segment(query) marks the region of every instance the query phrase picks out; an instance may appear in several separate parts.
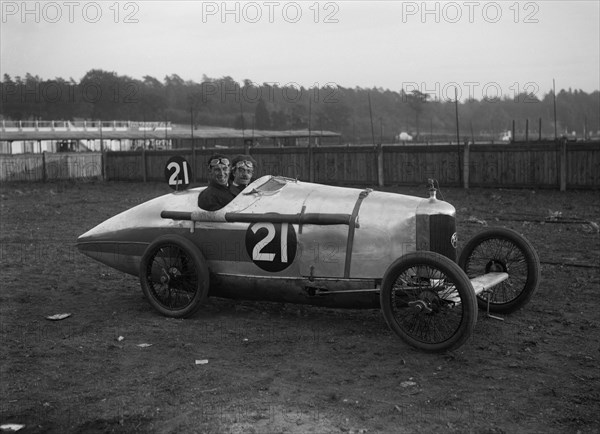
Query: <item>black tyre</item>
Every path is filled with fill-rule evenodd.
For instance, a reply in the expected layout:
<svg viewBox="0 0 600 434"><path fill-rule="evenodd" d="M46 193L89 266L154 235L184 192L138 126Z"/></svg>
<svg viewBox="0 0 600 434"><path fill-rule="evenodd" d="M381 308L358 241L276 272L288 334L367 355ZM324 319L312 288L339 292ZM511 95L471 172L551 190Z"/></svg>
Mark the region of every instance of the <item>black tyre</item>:
<svg viewBox="0 0 600 434"><path fill-rule="evenodd" d="M455 262L442 255L432 252L415 252L402 256L390 266L384 275L380 295L381 308L386 322L394 332L410 345L429 352L441 352L458 348L468 340L472 333L477 319L477 305L473 288L468 278Z"/></svg>
<svg viewBox="0 0 600 434"><path fill-rule="evenodd" d="M166 235L158 238L147 248L141 260L139 276L142 289L144 294L152 306L164 315L177 318L192 316L206 299L209 288L209 271L204 257L193 243L179 235Z"/></svg>
<svg viewBox="0 0 600 434"><path fill-rule="evenodd" d="M461 252L458 262L469 278L495 271L505 272L509 273L509 278L487 292L481 293L476 297L480 308L487 309L489 300L489 311L496 313L510 313L522 307L530 300L538 286L540 278L540 261L537 253L529 241L515 231L507 228L492 228L481 232L469 240Z"/></svg>

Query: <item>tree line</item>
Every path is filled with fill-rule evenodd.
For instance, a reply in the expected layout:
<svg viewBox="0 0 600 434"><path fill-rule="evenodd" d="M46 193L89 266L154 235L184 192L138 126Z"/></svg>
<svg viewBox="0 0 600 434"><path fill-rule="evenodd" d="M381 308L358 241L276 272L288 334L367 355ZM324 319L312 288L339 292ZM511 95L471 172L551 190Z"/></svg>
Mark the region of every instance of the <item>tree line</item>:
<svg viewBox="0 0 600 434"><path fill-rule="evenodd" d="M456 119L458 114L461 138L497 138L504 131L511 130L514 120L516 136L522 138L527 124L530 138L537 138L541 118L543 138L554 138L554 114L556 105L556 131L558 135L598 135L600 114L600 91L589 93L579 90L560 90L556 95L550 90L543 95L532 92L485 96L479 99L472 97L456 103L453 97L415 89L397 91L379 88L342 87L332 83L307 88L294 83L255 83L248 79L238 82L229 76L215 79L204 76L201 83L183 79L176 74L165 76L162 81L146 75L141 80L99 69L92 69L79 80L58 78L45 80L27 73L25 77L11 77L5 73L0 83L1 97L0 118L7 120L121 120L174 123L264 130L308 129L334 131L342 134L344 142L392 142L401 131L421 140L446 140L456 138Z"/></svg>

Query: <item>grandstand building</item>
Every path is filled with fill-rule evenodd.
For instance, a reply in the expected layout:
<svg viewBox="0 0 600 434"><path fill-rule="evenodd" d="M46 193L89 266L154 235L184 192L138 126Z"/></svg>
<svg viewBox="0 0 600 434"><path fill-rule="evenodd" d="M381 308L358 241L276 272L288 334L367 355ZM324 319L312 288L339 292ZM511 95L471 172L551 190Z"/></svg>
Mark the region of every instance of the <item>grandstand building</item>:
<svg viewBox="0 0 600 434"><path fill-rule="evenodd" d="M86 152L175 149L189 149L241 147L273 147L306 146L335 145L340 143L341 137L339 133L327 131L293 130L282 131L268 130L241 130L229 128L196 126L193 130L190 126L175 125L168 122L94 121L12 121L2 120L0 124L0 154L12 154L53 152Z"/></svg>

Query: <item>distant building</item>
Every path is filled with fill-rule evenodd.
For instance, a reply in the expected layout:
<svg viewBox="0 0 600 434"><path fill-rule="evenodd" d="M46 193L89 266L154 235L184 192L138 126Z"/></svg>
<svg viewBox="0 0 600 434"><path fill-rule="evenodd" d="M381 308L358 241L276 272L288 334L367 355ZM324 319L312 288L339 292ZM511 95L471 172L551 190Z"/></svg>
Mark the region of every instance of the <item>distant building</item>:
<svg viewBox="0 0 600 434"><path fill-rule="evenodd" d="M309 146L335 145L340 143L340 134L328 131L290 130L284 131L244 130L216 127L197 127L192 130L189 126L173 125L169 123L153 122L105 121L10 121L2 120L0 127L0 154L11 154L51 152L119 151L206 148Z"/></svg>
<svg viewBox="0 0 600 434"><path fill-rule="evenodd" d="M512 140L512 132L509 130L503 132L501 138L499 139L503 142L511 142Z"/></svg>
<svg viewBox="0 0 600 434"><path fill-rule="evenodd" d="M405 132L401 132L400 134L396 136L396 139L401 142L412 141L413 139L413 137L407 133Z"/></svg>

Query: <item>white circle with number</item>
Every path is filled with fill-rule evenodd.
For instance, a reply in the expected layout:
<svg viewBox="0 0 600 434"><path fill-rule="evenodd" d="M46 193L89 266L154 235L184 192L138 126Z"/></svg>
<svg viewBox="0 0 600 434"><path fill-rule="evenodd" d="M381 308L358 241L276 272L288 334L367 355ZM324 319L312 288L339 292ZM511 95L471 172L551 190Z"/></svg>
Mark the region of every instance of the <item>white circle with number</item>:
<svg viewBox="0 0 600 434"><path fill-rule="evenodd" d="M276 272L284 270L292 263L295 258L297 249L297 239L295 230L292 224L284 223L257 222L250 225L247 230L245 239L246 249L253 262L260 268L266 271L272 272Z"/></svg>

